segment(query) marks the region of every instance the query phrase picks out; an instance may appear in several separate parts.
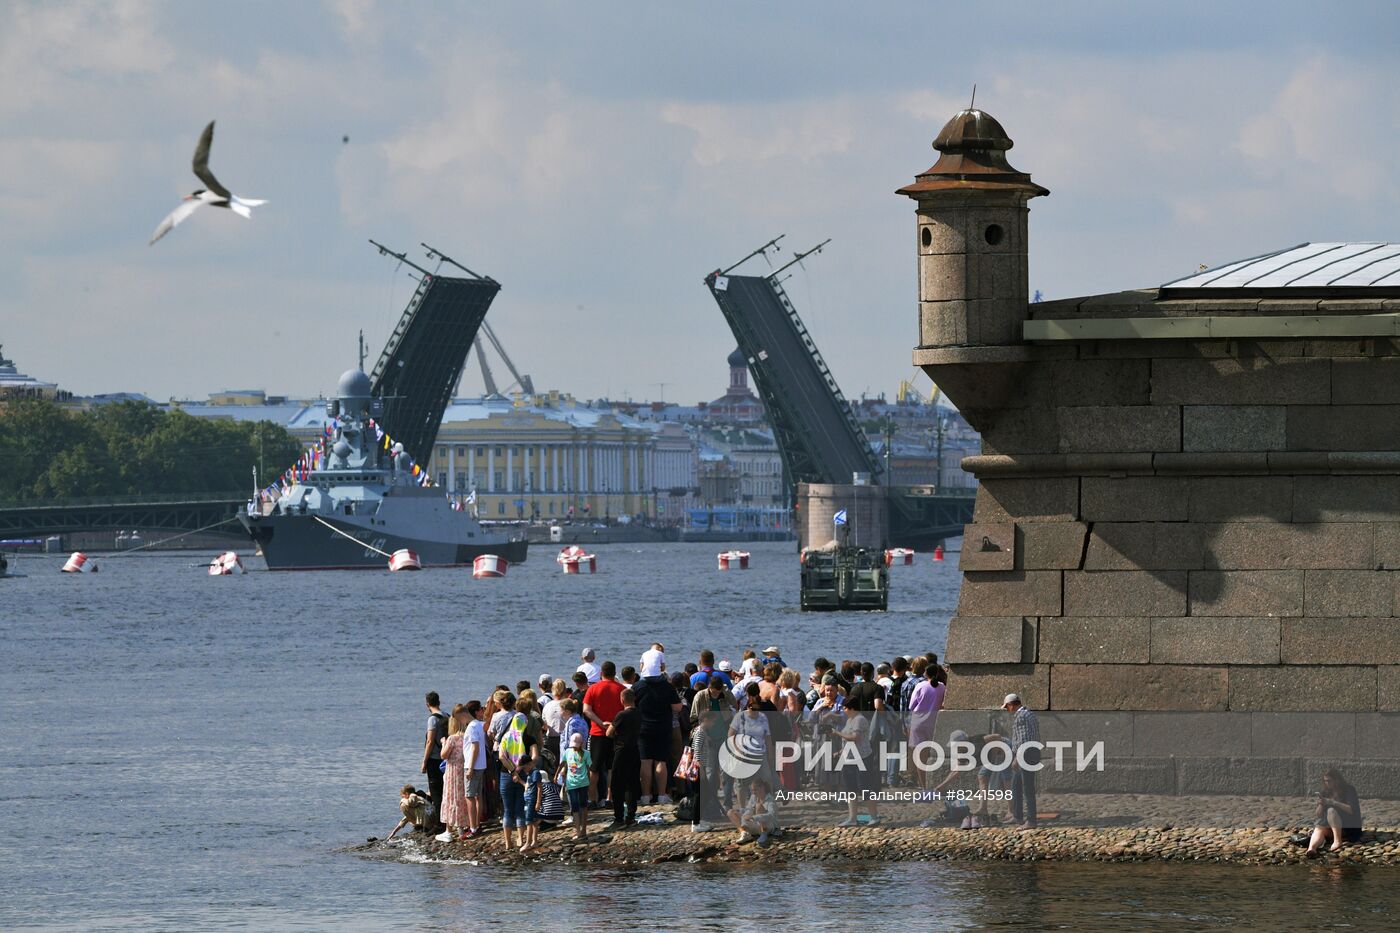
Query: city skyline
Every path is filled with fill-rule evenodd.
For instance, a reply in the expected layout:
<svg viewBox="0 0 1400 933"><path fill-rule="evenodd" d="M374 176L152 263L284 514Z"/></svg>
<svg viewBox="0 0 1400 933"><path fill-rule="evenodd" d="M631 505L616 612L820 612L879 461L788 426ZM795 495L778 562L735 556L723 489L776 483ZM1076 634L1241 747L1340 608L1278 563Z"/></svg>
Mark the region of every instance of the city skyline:
<svg viewBox="0 0 1400 933"><path fill-rule="evenodd" d="M0 234L0 337L23 370L82 394L135 389L164 400L248 385L308 398L327 391L354 360L357 331L380 347L411 293L412 282L365 242L371 236L424 262L419 240L504 283L489 319L520 367L544 387L603 397L710 398L716 362L735 344L700 279L779 233L788 235L777 261L833 237L785 286L848 397L894 391L917 339L911 207L893 192L933 161L930 140L972 92L1017 141L1010 160L1053 192L1031 209L1031 285L1049 299L1155 285L1196 269L1306 240L1391 239L1400 192L1384 159L1400 130L1387 60L1398 13L1380 6L1337 17L1303 3L1271 5L1268 17L1192 3L1193 15L1082 3L1011 11L1027 27L999 38L995 60L973 42L941 42L936 63L921 40L892 56L889 39L915 21L942 35L978 35L977 12L898 5L862 12L827 3L799 22L780 10L736 5L585 16L567 5L547 5L539 17L427 3L391 7L346 1L286 8L254 3L227 10L164 4L17 7L0 46L0 198L10 222ZM211 166L235 190L270 200L251 221L208 211L148 248L150 229L195 182L188 161L200 128L219 121ZM1348 126L1348 160L1329 159L1329 127Z"/></svg>

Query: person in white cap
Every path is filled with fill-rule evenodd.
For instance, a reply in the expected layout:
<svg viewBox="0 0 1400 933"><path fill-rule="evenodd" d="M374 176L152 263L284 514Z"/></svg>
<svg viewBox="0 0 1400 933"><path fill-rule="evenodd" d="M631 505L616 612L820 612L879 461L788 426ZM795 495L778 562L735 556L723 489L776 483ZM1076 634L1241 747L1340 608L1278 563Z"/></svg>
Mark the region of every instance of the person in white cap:
<svg viewBox="0 0 1400 933"><path fill-rule="evenodd" d="M637 743L641 754L641 806L650 804L654 795L658 804L670 804L672 800L667 793L668 779L668 763L671 751L673 718L683 707L683 701L665 675L665 657L663 647L657 642L641 655L641 678L633 687L638 711L641 716L641 728Z"/></svg>
<svg viewBox="0 0 1400 933"><path fill-rule="evenodd" d="M601 676L601 669L595 661L595 651L591 647L583 649L580 656L582 662L576 670L586 676L589 684L597 683Z"/></svg>
<svg viewBox="0 0 1400 933"><path fill-rule="evenodd" d="M1026 763L1032 765L1039 764L1040 754L1038 720L1034 712L1024 706L1018 694L1010 693L1005 697L1001 708L1012 714L1011 745L1013 750L1012 805L1013 820L1021 823L1020 830L1037 829L1036 787L1036 772L1019 767L1019 758L1024 756ZM1022 754L1022 746L1028 746Z"/></svg>

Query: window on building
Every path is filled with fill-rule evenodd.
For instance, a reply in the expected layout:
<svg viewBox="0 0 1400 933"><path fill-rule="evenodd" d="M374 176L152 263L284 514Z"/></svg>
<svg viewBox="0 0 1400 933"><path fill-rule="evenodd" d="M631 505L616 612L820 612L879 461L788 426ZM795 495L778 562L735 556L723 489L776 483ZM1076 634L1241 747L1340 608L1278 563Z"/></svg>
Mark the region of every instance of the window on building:
<svg viewBox="0 0 1400 933"><path fill-rule="evenodd" d="M494 455L498 457L503 456L503 447L496 447L494 450Z"/></svg>
<svg viewBox="0 0 1400 933"><path fill-rule="evenodd" d="M485 456L485 447L476 447L476 456L481 457Z"/></svg>
<svg viewBox="0 0 1400 933"><path fill-rule="evenodd" d="M465 489L467 485L466 474L463 472L457 472L455 475L455 487L457 490L461 490Z"/></svg>
<svg viewBox="0 0 1400 933"><path fill-rule="evenodd" d="M456 457L462 457L466 455L466 448L463 446L458 446L456 449Z"/></svg>
<svg viewBox="0 0 1400 933"><path fill-rule="evenodd" d="M503 500L498 503L498 515L505 515L506 511L506 506Z"/></svg>
<svg viewBox="0 0 1400 933"><path fill-rule="evenodd" d="M444 470L444 472L439 472L438 475L437 484L441 487L445 487L447 484L447 474Z"/></svg>
<svg viewBox="0 0 1400 933"><path fill-rule="evenodd" d="M503 484L503 472L498 470L494 472L494 486L498 489L502 488Z"/></svg>
<svg viewBox="0 0 1400 933"><path fill-rule="evenodd" d="M548 504L548 514L552 516L555 514L555 504L552 500Z"/></svg>

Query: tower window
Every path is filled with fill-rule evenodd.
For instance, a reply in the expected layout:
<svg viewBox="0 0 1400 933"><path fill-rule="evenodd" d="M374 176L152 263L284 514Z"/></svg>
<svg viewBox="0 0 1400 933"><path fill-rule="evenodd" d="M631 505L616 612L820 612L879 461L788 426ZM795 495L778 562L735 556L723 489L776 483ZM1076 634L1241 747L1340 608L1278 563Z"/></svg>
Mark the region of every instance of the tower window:
<svg viewBox="0 0 1400 933"><path fill-rule="evenodd" d="M922 245L926 248L931 247L932 239L931 228L927 226L923 226L921 233L921 239Z"/></svg>
<svg viewBox="0 0 1400 933"><path fill-rule="evenodd" d="M1001 243L1003 236L1003 228L997 224L992 224L987 226L984 232L984 239L990 245L995 246Z"/></svg>

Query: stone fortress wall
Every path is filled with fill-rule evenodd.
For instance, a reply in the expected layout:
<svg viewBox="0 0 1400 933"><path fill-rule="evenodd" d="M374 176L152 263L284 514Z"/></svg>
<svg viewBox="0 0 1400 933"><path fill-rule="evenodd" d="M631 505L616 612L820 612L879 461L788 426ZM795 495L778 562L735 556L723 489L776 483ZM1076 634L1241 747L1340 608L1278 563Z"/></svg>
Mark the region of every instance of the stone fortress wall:
<svg viewBox="0 0 1400 933"><path fill-rule="evenodd" d="M1042 774L1045 788L1148 793L1292 794L1316 788L1321 768L1339 765L1364 796L1400 797L1400 461L1400 341L1384 335L1400 302L1382 291L1174 296L1151 290L1035 304L1026 302L1027 201L1047 192L1005 161L1011 142L995 119L971 109L955 116L938 136L939 162L903 190L917 204L921 341L914 358L983 435L983 453L962 463L981 483L960 559L965 578L945 651L951 676L939 731L995 729L1002 695L1017 691L1040 716L1043 737L1106 743L1104 772Z"/></svg>

